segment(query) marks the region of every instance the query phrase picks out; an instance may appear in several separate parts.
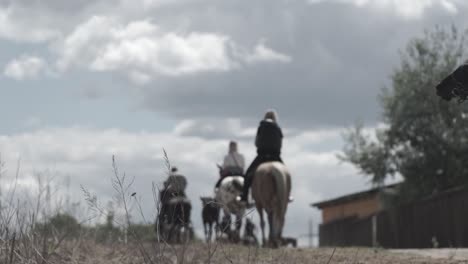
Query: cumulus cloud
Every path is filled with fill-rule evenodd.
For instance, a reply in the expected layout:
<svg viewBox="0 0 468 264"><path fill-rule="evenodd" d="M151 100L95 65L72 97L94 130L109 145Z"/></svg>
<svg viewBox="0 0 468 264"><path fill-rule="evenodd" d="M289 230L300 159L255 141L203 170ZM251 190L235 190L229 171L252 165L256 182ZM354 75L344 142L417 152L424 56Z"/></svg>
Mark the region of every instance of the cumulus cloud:
<svg viewBox="0 0 468 264"><path fill-rule="evenodd" d="M451 0L429 1L319 1L281 1L266 4L262 1L252 1L248 4L231 0L221 2L211 0L143 1L141 5L125 0L113 5L109 0L91 1L83 0L68 4L53 0L47 6L37 3L26 9L26 1L15 2L14 7L16 24L45 25L61 32L59 39L52 41L49 47L52 53L42 57L57 59L57 67L71 76L77 71L86 79L105 78L114 80L123 76L131 81L121 90L132 104L181 120L219 117L249 119L268 108L275 107L281 112L287 125L296 128L348 125L359 118L368 123L376 122L379 114L376 98L381 87L389 83L388 78L398 61L398 50L403 48L409 39L435 24L466 24L466 16L462 15L468 6L464 1ZM107 90L93 84L91 89ZM404 16L404 12L408 12L411 20ZM117 89L109 88L113 95Z"/></svg>
<svg viewBox="0 0 468 264"><path fill-rule="evenodd" d="M33 79L38 77L42 74L47 73L48 69L47 63L43 59L39 57L27 55L24 55L20 57L11 61L5 66L4 71L4 76L17 80Z"/></svg>
<svg viewBox="0 0 468 264"><path fill-rule="evenodd" d="M210 120L191 119L183 120L177 124L174 130L174 134L181 136L192 136L206 138L232 138L230 139L251 137L255 136L256 130L255 128L250 128L243 126L240 119L234 118L230 118L223 120L225 119L218 120L214 119Z"/></svg>
<svg viewBox="0 0 468 264"><path fill-rule="evenodd" d="M390 10L400 16L410 19L415 19L419 18L430 8L434 7L438 8L442 8L446 11L450 13L457 13L458 11L457 5L464 3L458 0L419 0L415 1L397 0L331 0L334 2L348 4L352 4L360 7L371 8L376 9L381 11L386 10ZM309 3L314 4L325 2L324 0L309 0Z"/></svg>
<svg viewBox="0 0 468 264"><path fill-rule="evenodd" d="M93 71L103 72L108 71L117 71L125 73L135 82L141 84L147 83L156 75L177 76L202 72L223 72L237 68L244 58L239 58L238 46L229 36L217 33L199 32L180 33L164 30L148 20L135 21L124 24L114 18L99 16L95 16L87 21L77 26L75 30L64 40L58 65L60 69L65 70L72 66L84 66ZM289 62L290 58L271 49L260 43L255 49L254 54L246 54L248 63L276 61L281 62Z"/></svg>
<svg viewBox="0 0 468 264"><path fill-rule="evenodd" d="M453 13L441 8L435 1L420 15L409 19L390 8L393 4L386 1L388 8L377 2L365 1L360 5L351 1L343 5L336 1L324 1L314 4L298 1L291 1L267 5L255 1L248 5L237 4L235 9L230 5L222 6L210 13L203 4L181 13L192 18L190 27L226 32L237 41L244 40L244 46L254 46L250 50L251 60L261 61L266 58L276 58L267 64L259 64L237 70L196 76L180 76L176 79L159 78L151 89L144 89L137 96L145 107L156 112L163 112L178 119L234 117L254 123L256 117L266 109L272 107L277 109L288 127L301 128L311 128L333 126L348 126L359 118L367 124L376 123L380 114L377 96L383 86L390 85L389 77L399 62L399 53L412 37L421 36L425 28L430 30L435 24L448 25L454 22L462 26L467 21L461 12ZM459 10L466 10L467 6L461 2L450 1ZM265 43L258 38L268 40L268 47L264 48ZM269 47L274 47L274 53L267 51ZM219 21L210 25L209 21Z"/></svg>
<svg viewBox="0 0 468 264"><path fill-rule="evenodd" d="M104 202L112 197L113 191L110 181L112 176L111 157L115 154L119 169L130 177L135 177L134 189L142 199L145 214L151 219L154 215L151 188L151 182L159 183L165 179L166 173L162 148L165 148L172 164L178 166L181 172L187 176L189 182L188 193L194 207L192 219L197 229L201 229L200 208L201 204L197 198L201 195L210 195L217 176L216 162L220 162L227 151L227 140L180 136L170 133L130 132L114 129L103 130L79 127L72 128L46 128L15 135L0 135L0 148L3 160L8 166L9 171L13 171L17 158L21 157L21 182L29 184L34 181L32 172L50 169L57 172L58 181L62 181L64 176L69 175L71 182L71 191L76 199L84 200L79 186L82 185L97 195ZM348 165L339 165L336 158L337 149L330 148L315 152L314 148L322 141L340 141L330 134L309 132L285 139L283 158L293 174L293 191L296 201L290 205L288 212L286 234L297 235L302 234L308 220L307 215L314 218L315 223L320 222L318 211L309 207L309 203L364 188L364 180ZM244 153L248 162L253 159L255 152L251 138L239 141L241 151ZM8 177L2 181L12 181Z"/></svg>
<svg viewBox="0 0 468 264"><path fill-rule="evenodd" d="M67 37L63 49L64 53L60 63L63 68L76 61L89 65L90 69L97 71L112 71L120 69L133 69L150 72L154 72L166 75L176 75L201 71L221 71L230 69L231 65L227 55L226 46L229 39L225 36L207 33L192 33L185 36L169 32L164 32L155 25L148 21L138 21L129 23L125 25L119 25L115 20L105 17L94 17L83 24L78 26L74 32Z"/></svg>
<svg viewBox="0 0 468 264"><path fill-rule="evenodd" d="M257 127L249 126L239 118L228 118L226 119L186 119L182 120L174 127L173 132L175 135L187 137L198 137L206 139L221 139L244 140L248 140L253 139L256 135ZM303 138L311 142L309 139L325 139L329 136L337 136L333 133L339 130L329 130L332 132L319 130L309 133L305 133L295 129L286 128L282 129L283 135L286 137L302 135L297 138Z"/></svg>
<svg viewBox="0 0 468 264"><path fill-rule="evenodd" d="M269 48L262 42L258 44L257 44L255 48L253 53L246 56L246 60L248 63L265 62L281 62L286 63L291 62L292 58L289 56L275 51Z"/></svg>
<svg viewBox="0 0 468 264"><path fill-rule="evenodd" d="M49 41L50 40L58 37L60 33L57 30L51 29L45 26L38 25L34 23L28 23L32 22L29 18L21 16L20 11L14 8L6 7L4 8L0 6L0 37L5 39L22 42L33 42L33 43Z"/></svg>

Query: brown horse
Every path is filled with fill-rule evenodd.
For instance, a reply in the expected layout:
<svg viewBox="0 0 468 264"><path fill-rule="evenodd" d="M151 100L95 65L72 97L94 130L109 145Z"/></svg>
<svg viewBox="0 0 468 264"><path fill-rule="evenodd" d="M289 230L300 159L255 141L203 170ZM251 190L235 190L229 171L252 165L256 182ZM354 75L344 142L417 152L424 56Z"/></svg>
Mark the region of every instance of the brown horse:
<svg viewBox="0 0 468 264"><path fill-rule="evenodd" d="M279 247L281 243L282 232L284 224L285 215L287 210L288 200L291 189L291 176L284 164L280 162L266 162L259 166L256 170L252 184L252 196L255 201L255 204L260 217L260 223L262 234L263 246ZM268 245L266 242L264 230L265 223L263 216L263 210L265 210L267 214L269 226L269 236Z"/></svg>

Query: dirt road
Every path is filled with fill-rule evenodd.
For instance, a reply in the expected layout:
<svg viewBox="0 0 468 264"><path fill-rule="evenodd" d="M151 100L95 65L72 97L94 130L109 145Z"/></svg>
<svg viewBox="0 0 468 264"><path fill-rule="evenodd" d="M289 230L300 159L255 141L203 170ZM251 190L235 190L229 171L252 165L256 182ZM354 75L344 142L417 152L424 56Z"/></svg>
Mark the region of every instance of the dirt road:
<svg viewBox="0 0 468 264"><path fill-rule="evenodd" d="M468 262L468 248L446 248L444 249L410 249L394 250L390 250L390 252L398 254L402 253L407 254L413 254L440 260L450 259L455 260L459 260Z"/></svg>
<svg viewBox="0 0 468 264"><path fill-rule="evenodd" d="M144 250L136 244L130 245L118 245L106 246L89 243L84 243L73 248L63 248L52 255L47 263L101 263L105 264L116 263L235 263L245 264L250 263L283 263L287 264L300 263L341 263L364 264L375 263L379 264L402 263L412 263L416 264L423 263L468 263L468 250L458 250L454 252L450 250L393 250L362 248L285 248L276 250L223 244L211 244L197 243L180 246L145 245Z"/></svg>

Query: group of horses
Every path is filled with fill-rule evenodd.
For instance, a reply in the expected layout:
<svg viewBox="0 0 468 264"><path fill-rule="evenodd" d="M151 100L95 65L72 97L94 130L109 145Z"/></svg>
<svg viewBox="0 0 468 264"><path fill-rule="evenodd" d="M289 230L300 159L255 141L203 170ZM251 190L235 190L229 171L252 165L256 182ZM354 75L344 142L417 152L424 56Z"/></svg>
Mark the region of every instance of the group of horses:
<svg viewBox="0 0 468 264"><path fill-rule="evenodd" d="M255 172L251 188L251 192L254 203L259 215L263 247L279 247L285 243L282 235L291 187L291 176L284 164L280 162L266 162L259 166ZM214 230L218 240L223 234L227 234L230 241L239 242L242 225L245 221L246 230L252 229L253 224L245 216L248 208L246 204L237 200L237 197L241 195L244 183L244 177L240 176L227 176L222 180L218 189L214 191L213 197L201 197L203 207L202 216L206 240L211 242ZM163 204L164 209L159 214L158 218L157 231L170 241L179 242L189 238L193 233L190 221L191 204L185 197L180 199L170 199L167 204ZM265 235L265 228L266 222L264 216L265 212L269 228L268 240ZM235 229L231 230L233 215L235 219ZM222 220L220 221L221 212L223 212Z"/></svg>
<svg viewBox="0 0 468 264"><path fill-rule="evenodd" d="M258 167L255 173L251 190L255 206L259 214L263 246L272 247L278 247L289 242L295 244L297 240L281 237L291 188L291 177L286 167L281 162L266 162ZM247 209L245 204L240 202L236 199L242 192L244 177L240 176L229 176L223 179L218 190L214 192L214 197L201 197L203 206L202 215L206 240L211 241L214 228L219 239L221 233L227 233L231 240L239 241L243 218ZM156 230L159 236L169 242L180 242L193 238L193 229L190 222L191 206L190 201L185 197L171 197L163 199L157 219ZM464 64L444 79L437 86L437 95L448 101L457 96L461 102L468 98L468 64ZM264 212L266 212L269 228L269 235L267 241L264 230L265 226ZM235 215L235 229L231 230L231 215ZM225 213L220 223L219 219L221 209ZM247 218L246 226L253 225Z"/></svg>

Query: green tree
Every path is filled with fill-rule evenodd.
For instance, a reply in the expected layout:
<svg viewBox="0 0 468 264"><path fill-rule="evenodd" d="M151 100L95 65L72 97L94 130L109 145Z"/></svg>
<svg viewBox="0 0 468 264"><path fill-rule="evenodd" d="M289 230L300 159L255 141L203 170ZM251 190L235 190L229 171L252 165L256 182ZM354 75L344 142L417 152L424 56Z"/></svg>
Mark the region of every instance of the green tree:
<svg viewBox="0 0 468 264"><path fill-rule="evenodd" d="M69 238L73 238L78 237L81 229L81 226L74 217L68 214L62 213L58 213L51 217L48 221L44 223L40 223L36 226L36 230L42 234L53 235L59 237Z"/></svg>
<svg viewBox="0 0 468 264"><path fill-rule="evenodd" d="M129 238L133 240L146 241L152 241L155 239L156 235L154 228L154 225L150 224L131 224L128 228Z"/></svg>
<svg viewBox="0 0 468 264"><path fill-rule="evenodd" d="M383 89L379 97L383 112L382 120L384 128L379 128L374 135L365 132L360 124L344 133L345 146L340 158L355 165L365 174L371 176L373 184L380 184L390 175L400 174L404 179L403 189L408 198L413 198L443 190L455 186L468 183L468 104L447 103L435 95L435 86L464 61L466 46L466 32L460 33L453 25L450 29L439 27L425 32L423 36L412 39L401 54L401 62L391 76L391 87Z"/></svg>
<svg viewBox="0 0 468 264"><path fill-rule="evenodd" d="M106 215L106 220L105 224L101 225L97 225L95 228L95 237L97 242L104 243L111 243L117 241L117 239L121 236L121 232L119 228L114 225L114 220L115 214L114 212L111 208Z"/></svg>

